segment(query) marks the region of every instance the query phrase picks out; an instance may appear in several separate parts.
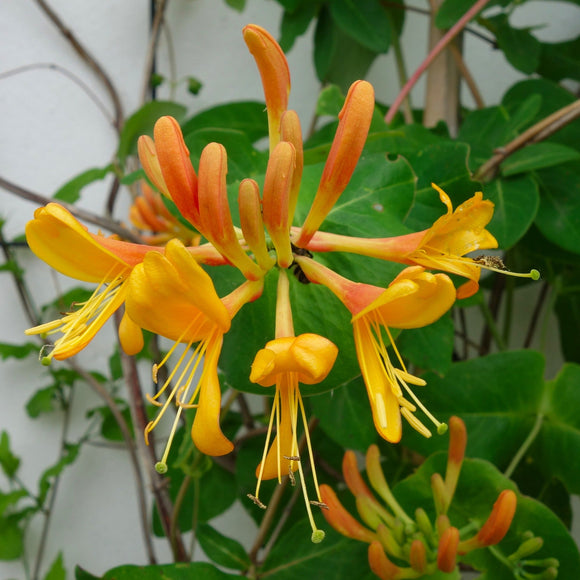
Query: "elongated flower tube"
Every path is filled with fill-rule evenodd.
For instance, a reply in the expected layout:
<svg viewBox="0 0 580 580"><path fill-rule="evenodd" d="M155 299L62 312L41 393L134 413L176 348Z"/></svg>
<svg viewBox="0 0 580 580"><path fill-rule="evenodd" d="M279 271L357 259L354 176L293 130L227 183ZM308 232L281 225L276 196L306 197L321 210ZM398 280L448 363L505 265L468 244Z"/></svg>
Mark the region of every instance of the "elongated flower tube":
<svg viewBox="0 0 580 580"><path fill-rule="evenodd" d="M141 136L138 141L138 151L141 162L148 176L160 191L171 198L181 213L196 229L200 231L199 208L197 194L197 176L191 163L188 150L185 144L180 126L174 118L169 116L164 116L157 121L154 127L154 142L149 136Z"/></svg>
<svg viewBox="0 0 580 580"><path fill-rule="evenodd" d="M387 238L359 238L317 231L305 248L314 252L343 251L410 265L419 265L428 269L441 270L468 278L469 281L458 288L457 298L466 298L478 291L481 268L515 276L538 279L539 275L536 269L527 274L508 272L498 258L490 257L470 258L465 255L471 252L495 248L499 245L496 240L486 228L493 215L494 205L490 200L483 200L481 192L475 193L473 197L460 205L454 211L449 197L438 185L432 184L447 209L447 213L436 220L429 229L410 234ZM296 236L300 229L294 227L293 232Z"/></svg>
<svg viewBox="0 0 580 580"><path fill-rule="evenodd" d="M166 246L164 255L149 253L141 264L135 268L130 279L126 307L131 319L144 328L175 341L174 345L160 363L154 367L154 378L173 353L178 343L185 343L186 347L163 386L151 401L161 407L159 414L147 427L146 435L155 427L170 404L176 403L178 407L177 414L169 440L162 458L157 467L160 472L166 470L166 461L182 409L193 407L197 408L192 429L192 439L200 451L209 455L222 455L232 451L233 445L223 434L219 425L219 417L221 396L217 372L217 365L224 334L229 330L232 318L244 304L258 297L262 290L262 282L247 282L222 299L218 297L210 277L191 256L179 240L171 240ZM173 387L164 404L158 403L158 399L171 383ZM196 377L203 364L200 377ZM199 344L192 350L193 343Z"/></svg>
<svg viewBox="0 0 580 580"><path fill-rule="evenodd" d="M309 213L304 222L298 238L294 243L299 247L305 247L324 220L348 184L361 154L367 137L374 109L374 90L371 84L365 81L357 81L351 85L342 110L339 115L340 122L327 160L323 172L318 189Z"/></svg>
<svg viewBox="0 0 580 580"><path fill-rule="evenodd" d="M292 179L295 166L296 153L293 145L282 140L271 153L266 172L263 195L263 219L277 252L278 265L282 268L288 268L293 261L289 232L290 227L288 222L289 208L289 198L292 185Z"/></svg>
<svg viewBox="0 0 580 580"><path fill-rule="evenodd" d="M256 471L258 481L255 494L251 498L258 506L265 507L259 498L261 480L277 478L280 483L282 476L288 474L293 482L295 470L299 472L307 511L313 531L312 541L317 543L323 539L324 533L316 528L312 515L308 498L298 442L298 415L301 417L318 501L313 503L324 508L318 485L310 440L308 424L298 383L309 384L316 384L324 380L332 368L339 350L330 340L315 334L302 334L295 338L289 299L289 282L286 272L281 270L278 283L276 330L276 338L268 343L257 354L252 365L250 380L265 387L276 387L263 457ZM276 435L268 450L274 422L276 426Z"/></svg>
<svg viewBox="0 0 580 580"><path fill-rule="evenodd" d="M294 147L295 155L295 160L289 194L288 209L288 231L291 228L296 207L300 188L303 170L304 162L302 134L299 117L295 111L290 110L283 113L281 120L281 139L289 143Z"/></svg>
<svg viewBox="0 0 580 580"><path fill-rule="evenodd" d="M430 437L431 433L413 413L418 405L440 431L445 431L445 426L437 421L425 408L407 384L425 385L425 381L408 373L396 348L389 328L418 328L434 322L452 306L455 300L455 289L449 277L443 274L432 275L420 267L408 267L396 277L387 289L365 284L352 282L308 257L297 256L296 261L311 282L324 284L336 295L351 312L357 355L371 405L375 426L381 437L391 442L398 442L402 435L401 415L422 435ZM401 366L400 370L393 366L384 343L381 328L385 331ZM413 400L414 404L404 398L402 386Z"/></svg>
<svg viewBox="0 0 580 580"><path fill-rule="evenodd" d="M27 335L63 333L52 346L44 348L42 362L48 365L53 357L58 360L66 359L80 352L92 339L108 319L126 300L126 282L134 266L142 261L149 251L159 251L157 248L120 241L89 233L86 227L76 220L69 211L55 202L35 210L34 217L26 226L25 231L29 247L39 258L61 273L78 280L99 284L91 297L76 310L59 319L27 330ZM125 331L121 336L123 346L129 354L134 354L140 343L134 335L141 332L132 325L131 337ZM130 340L124 341L125 336Z"/></svg>
<svg viewBox="0 0 580 580"><path fill-rule="evenodd" d="M200 161L198 190L200 218L200 231L214 246L221 253L244 274L247 279L254 280L260 279L264 273L258 265L246 254L239 241L234 228L227 196L226 178L227 170L227 155L223 145L216 143L210 143L203 150Z"/></svg>
<svg viewBox="0 0 580 580"><path fill-rule="evenodd" d="M270 150L272 152L280 140L280 122L282 115L287 108L289 95L291 86L289 68L284 54L281 48L269 32L257 25L251 24L243 28L243 37L251 53L255 60L259 70L264 90L268 119Z"/></svg>

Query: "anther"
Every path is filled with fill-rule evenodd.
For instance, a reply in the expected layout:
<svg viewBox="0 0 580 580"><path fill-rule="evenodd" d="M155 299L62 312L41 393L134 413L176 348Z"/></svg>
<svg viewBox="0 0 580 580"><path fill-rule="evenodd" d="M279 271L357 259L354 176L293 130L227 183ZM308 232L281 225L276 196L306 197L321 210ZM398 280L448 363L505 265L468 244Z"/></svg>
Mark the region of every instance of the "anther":
<svg viewBox="0 0 580 580"><path fill-rule="evenodd" d="M260 501L257 497L249 493L247 495L248 499L249 498L260 508L265 510L268 507Z"/></svg>
<svg viewBox="0 0 580 580"><path fill-rule="evenodd" d="M329 510L329 506L325 503L320 501L310 500L309 502L310 504L320 508L322 509Z"/></svg>

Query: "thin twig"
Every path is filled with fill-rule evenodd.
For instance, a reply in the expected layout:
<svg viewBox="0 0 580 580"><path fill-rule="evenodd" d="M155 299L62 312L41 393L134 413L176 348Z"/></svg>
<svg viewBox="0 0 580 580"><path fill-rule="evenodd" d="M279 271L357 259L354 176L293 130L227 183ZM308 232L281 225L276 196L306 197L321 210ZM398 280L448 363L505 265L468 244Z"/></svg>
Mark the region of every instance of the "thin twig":
<svg viewBox="0 0 580 580"><path fill-rule="evenodd" d="M498 149L495 154L478 169L474 176L474 180L487 180L493 177L499 165L509 156L526 145L539 142L547 138L580 116L580 99L560 109L537 123L506 145Z"/></svg>
<svg viewBox="0 0 580 580"><path fill-rule="evenodd" d="M385 121L388 125L393 119L402 103L411 90L425 71L443 50L465 27L468 22L480 11L481 11L490 0L477 0L477 2L451 27L430 52L405 85L398 95L385 116Z"/></svg>
<svg viewBox="0 0 580 580"><path fill-rule="evenodd" d="M454 58L456 66L466 83L476 104L476 107L480 109L485 107L485 104L473 77L468 68L459 49L455 43L450 43L448 47L453 58Z"/></svg>
<svg viewBox="0 0 580 580"><path fill-rule="evenodd" d="M145 69L143 83L141 93L141 103L144 104L147 100L151 86L151 77L154 71L155 63L155 56L162 22L163 22L165 10L167 5L167 0L155 0L154 5L155 6L150 38L145 61Z"/></svg>
<svg viewBox="0 0 580 580"><path fill-rule="evenodd" d="M540 313L545 301L549 291L550 287L548 283L545 280L542 285L532 314L530 320L530 324L524 340L523 347L525 349L529 348L532 342L537 324L538 322Z"/></svg>
<svg viewBox="0 0 580 580"><path fill-rule="evenodd" d="M116 234L127 240L137 243L142 243L142 240L132 232L121 225L117 222L109 218L102 217L87 210L82 209L72 204L60 200L56 200L31 191L11 182L0 176L0 187L22 198L32 202L40 206L43 206L51 202L55 202L62 206L77 218L100 227Z"/></svg>
<svg viewBox="0 0 580 580"><path fill-rule="evenodd" d="M55 63L35 63L22 66L0 73L0 81L10 77L27 72L45 69L59 73L66 77L79 87L93 102L114 128L116 122L103 102L99 97L84 81L67 69Z"/></svg>
<svg viewBox="0 0 580 580"><path fill-rule="evenodd" d="M62 35L66 38L77 53L87 64L92 71L96 74L107 90L111 99L114 110L114 125L119 132L124 118L122 105L118 94L109 76L99 63L81 43L74 34L48 4L45 0L35 0L37 4L58 29Z"/></svg>
<svg viewBox="0 0 580 580"><path fill-rule="evenodd" d="M534 441L541 429L544 418L544 414L540 412L537 415L533 426L530 432L512 459L510 463L504 472L504 477L510 478L519 463Z"/></svg>

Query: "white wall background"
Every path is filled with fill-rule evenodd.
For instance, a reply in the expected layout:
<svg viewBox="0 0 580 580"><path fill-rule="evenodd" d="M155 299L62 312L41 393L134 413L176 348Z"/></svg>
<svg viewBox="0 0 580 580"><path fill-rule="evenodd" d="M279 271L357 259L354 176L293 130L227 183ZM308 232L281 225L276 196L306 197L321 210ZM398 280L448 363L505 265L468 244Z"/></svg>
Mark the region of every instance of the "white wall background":
<svg viewBox="0 0 580 580"><path fill-rule="evenodd" d="M46 68L0 77L0 175L22 187L50 196L62 184L89 167L108 165L116 147L116 134L106 118L82 90L63 75ZM63 476L48 541L46 567L59 549L64 547L65 561L69 570L77 563L96 575L119 563L145 563L131 473L125 453L93 446L85 449L80 460ZM249 0L242 15L228 8L223 0L170 0L166 18L175 47L178 76L194 75L203 82L203 89L196 98L179 89L177 98L194 112L223 101L262 98L258 74L242 40L241 27L252 21L278 34L281 10L273 0ZM149 0L50 0L51 6L109 73L120 94L126 114L139 107L149 26ZM0 364L0 429L10 432L15 453L24 457L20 475L26 484L35 489L40 472L57 454L61 420L57 413L31 421L23 406L37 388L46 384L42 367L9 360ZM111 109L106 92L33 0L2 0L0 7L0 75L29 64L56 63L83 81ZM501 53L468 34L465 41L465 55L487 104L497 103L508 86L521 76L506 63ZM536 34L544 40L560 40L575 37L580 29L580 10L571 4L555 2L530 2L513 13L513 23L519 26L550 23ZM297 109L306 126L312 115L318 88L311 61L313 29L309 30L288 55L293 82L290 107ZM10 277L0 274L0 342L20 342L27 324ZM409 13L402 41L410 74L425 56L428 25L426 16ZM24 256L36 301L42 303L54 297L55 287L68 287L71 282L50 272L48 267ZM31 218L34 205L0 190L0 216L7 220L6 237L22 233L24 224ZM377 59L369 75L382 102L392 102L398 90L392 55ZM252 523L239 506L215 525L226 533L249 539ZM84 430L84 410L95 405L98 399L87 390L78 389L70 438ZM101 212L109 183L105 181L89 186L83 193L82 206ZM106 347L111 335L104 334L90 348L91 367L106 363ZM0 562L0 580L24 576L18 564ZM162 35L158 61L159 73L168 74L166 37ZM29 554L35 553L39 529L33 529ZM413 93L414 104L422 103L422 82ZM169 553L160 541L160 561L169 560ZM122 196L118 215L127 207L127 199ZM427 2L417 0L409 4L425 9ZM245 531L237 535L232 527Z"/></svg>

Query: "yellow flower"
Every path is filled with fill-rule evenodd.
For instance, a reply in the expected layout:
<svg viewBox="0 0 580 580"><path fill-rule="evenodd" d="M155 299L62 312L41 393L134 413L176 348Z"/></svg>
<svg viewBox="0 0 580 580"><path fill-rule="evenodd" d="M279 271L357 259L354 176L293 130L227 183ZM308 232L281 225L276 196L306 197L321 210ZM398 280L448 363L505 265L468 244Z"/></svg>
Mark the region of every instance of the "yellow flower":
<svg viewBox="0 0 580 580"><path fill-rule="evenodd" d="M129 280L126 307L128 314L139 326L175 341L174 345L160 363L154 366L154 378L173 353L179 343L185 343L186 347L160 391L151 399L153 403L162 407L156 418L147 426L146 435L154 428L171 403L176 403L178 407L173 429L162 460L158 463L158 470L166 470L166 460L182 409L193 407L197 409L191 433L193 441L200 451L209 455L224 455L233 449L232 443L223 435L219 423L221 396L217 367L224 334L229 330L232 318L244 304L258 297L262 289L262 282L247 282L222 299L218 297L211 279L181 243L176 238L167 244L164 254L148 253L142 264L136 266ZM173 387L164 404L157 401L173 382ZM201 376L196 378L202 365ZM199 344L192 349L195 342Z"/></svg>
<svg viewBox="0 0 580 580"><path fill-rule="evenodd" d="M428 438L431 432L413 415L418 405L439 429L445 428L424 408L407 383L421 386L425 385L425 381L408 373L397 350L389 328L409 329L428 325L440 318L455 302L455 289L449 277L444 274L432 274L417 266L404 269L386 289L370 285L350 281L307 257L297 257L296 261L311 282L323 284L335 293L351 313L356 351L371 406L375 426L380 436L391 442L398 442L402 436L401 414L405 417L412 427ZM382 330L386 333L401 367L396 369L391 362L383 337ZM413 400L414 404L405 398L403 388Z"/></svg>
<svg viewBox="0 0 580 580"><path fill-rule="evenodd" d="M68 211L58 204L51 203L36 210L33 219L26 226L26 237L30 248L38 257L63 274L82 281L98 283L98 287L88 301L82 304L80 309L72 312L59 319L27 330L27 335L62 333L62 337L56 340L49 353L42 360L45 365L53 358L61 360L75 355L87 345L108 319L124 302L126 295L126 282L134 266L141 261L147 252L156 251L153 247L129 243L89 233ZM125 316L120 331L121 344L128 354L134 354L142 348L141 330Z"/></svg>
<svg viewBox="0 0 580 580"><path fill-rule="evenodd" d="M322 502L318 485L310 440L308 423L298 383L309 384L316 384L324 380L332 368L338 353L338 348L329 340L319 335L308 333L294 337L293 325L289 299L289 282L285 272L281 271L278 283L276 329L277 338L269 342L256 355L251 368L250 381L268 387L275 385L275 392L272 409L262 461L256 469L257 483L255 495L250 495L251 499L262 508L267 507L259 500L260 481L276 478L281 482L282 476L288 474L292 482L296 482L293 473L298 470L308 514L313 532L312 541L317 543L323 539L324 533L316 528L310 508L298 441L298 417L301 417L307 447L318 501L313 503L322 507L326 507ZM276 434L270 446L270 439L274 423L276 428Z"/></svg>

